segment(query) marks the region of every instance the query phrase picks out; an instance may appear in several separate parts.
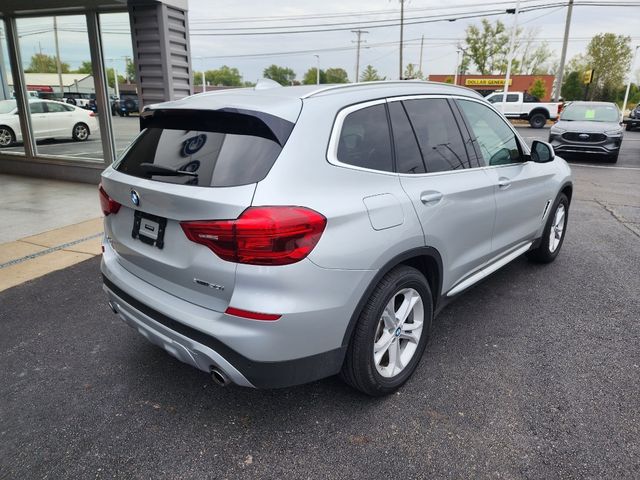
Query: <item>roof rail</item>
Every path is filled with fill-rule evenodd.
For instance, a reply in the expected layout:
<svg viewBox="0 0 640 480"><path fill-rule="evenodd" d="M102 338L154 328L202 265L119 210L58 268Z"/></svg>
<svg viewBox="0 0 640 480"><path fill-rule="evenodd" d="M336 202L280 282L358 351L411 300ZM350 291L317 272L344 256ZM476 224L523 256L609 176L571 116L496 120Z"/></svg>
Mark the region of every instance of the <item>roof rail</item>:
<svg viewBox="0 0 640 480"><path fill-rule="evenodd" d="M423 80L384 80L380 81L372 81L355 83L341 84L336 84L320 88L312 91L300 97L303 99L308 98L327 91L349 88L362 87L373 85L383 85L400 84L404 85L411 84L435 84L440 82L425 81Z"/></svg>

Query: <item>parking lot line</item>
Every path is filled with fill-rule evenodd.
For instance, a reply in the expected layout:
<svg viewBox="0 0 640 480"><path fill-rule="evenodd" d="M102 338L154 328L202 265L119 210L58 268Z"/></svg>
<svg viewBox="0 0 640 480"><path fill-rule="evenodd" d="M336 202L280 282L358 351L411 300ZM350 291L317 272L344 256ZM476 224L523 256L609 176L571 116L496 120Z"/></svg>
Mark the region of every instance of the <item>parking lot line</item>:
<svg viewBox="0 0 640 480"><path fill-rule="evenodd" d="M576 166L577 167L582 167L593 168L604 169L611 170L609 169L624 170L640 170L640 167L629 167L609 166L593 165L574 163L570 163L571 168L572 167Z"/></svg>

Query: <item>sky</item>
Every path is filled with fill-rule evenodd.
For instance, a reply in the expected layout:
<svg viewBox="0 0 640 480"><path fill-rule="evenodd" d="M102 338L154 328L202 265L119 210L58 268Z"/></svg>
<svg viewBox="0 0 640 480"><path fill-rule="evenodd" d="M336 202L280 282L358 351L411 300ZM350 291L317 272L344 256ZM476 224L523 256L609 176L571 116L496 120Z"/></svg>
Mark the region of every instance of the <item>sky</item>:
<svg viewBox="0 0 640 480"><path fill-rule="evenodd" d="M319 55L320 68L339 67L346 70L351 80L355 77L356 49L356 35L349 30L360 28L369 32L363 35L360 66L373 65L381 75L391 79L398 77L398 54L399 26L373 28L375 20L397 23L401 3L397 0L299 0L292 2L277 0L246 1L230 0L189 0L190 38L194 70L214 69L224 65L239 68L244 80L254 82L261 77L265 67L275 64L292 68L301 80L306 70L316 64L315 54ZM405 25L404 63L420 64L420 39L424 34L423 73L427 74L451 74L455 69L457 59L456 46L464 37L465 27L479 22L480 18ZM574 9L567 58L585 51L589 38L598 33L610 32L631 36L633 46L640 44L638 21L640 17L640 3L629 0L603 0L599 3L633 3L638 6L629 7L576 5ZM546 40L559 58L567 8L557 0L522 0L522 7L555 5L551 8L521 13L518 18L520 27L537 30L539 41ZM443 16L450 18L467 13L478 13L515 7L516 1L450 0L444 8L442 0L407 0L405 4L405 18ZM127 13L103 14L101 20L104 33L104 49L108 65L123 71L125 67L125 56L133 56ZM62 60L74 68L90 58L84 16L58 17L59 43ZM18 19L22 57L26 67L32 54L41 51L52 56L55 51L51 17ZM309 33L283 33L272 35L228 35L247 28L290 27L294 29L327 28L306 26L337 23L346 30ZM487 17L492 21L499 18L509 26L513 24L514 14ZM595 0L576 0L577 4Z"/></svg>

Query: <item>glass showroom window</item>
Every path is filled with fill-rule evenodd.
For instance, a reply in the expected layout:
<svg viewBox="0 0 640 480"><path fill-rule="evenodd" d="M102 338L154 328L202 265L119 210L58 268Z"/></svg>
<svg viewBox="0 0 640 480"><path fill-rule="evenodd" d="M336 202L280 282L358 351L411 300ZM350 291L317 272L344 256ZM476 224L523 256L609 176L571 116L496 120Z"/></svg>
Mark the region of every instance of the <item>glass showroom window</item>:
<svg viewBox="0 0 640 480"><path fill-rule="evenodd" d="M0 155L5 154L24 155L24 148L21 142L22 138L22 134L13 88L13 78L12 71L9 60L6 31L4 22L0 19Z"/></svg>
<svg viewBox="0 0 640 480"><path fill-rule="evenodd" d="M29 96L31 123L38 156L50 156L76 160L102 161L103 151L98 120L95 87L85 15L56 16L20 18L16 20L25 81Z"/></svg>
<svg viewBox="0 0 640 480"><path fill-rule="evenodd" d="M117 159L139 133L139 113L140 109L134 64L129 17L128 12L104 13L99 15L105 64L109 94L109 100L112 118L112 127L115 146L115 152Z"/></svg>

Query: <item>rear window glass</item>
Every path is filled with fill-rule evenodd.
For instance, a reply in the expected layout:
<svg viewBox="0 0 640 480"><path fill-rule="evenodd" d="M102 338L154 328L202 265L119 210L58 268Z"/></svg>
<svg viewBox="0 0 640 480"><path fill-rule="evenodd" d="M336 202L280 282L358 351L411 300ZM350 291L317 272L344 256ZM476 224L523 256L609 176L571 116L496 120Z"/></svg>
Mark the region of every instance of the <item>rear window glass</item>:
<svg viewBox="0 0 640 480"><path fill-rule="evenodd" d="M265 178L281 151L286 138L278 137L259 119L242 118L243 114L233 113L213 120L209 117L200 123L194 118L181 118L177 116L167 119L158 119L146 122L148 126L141 133L115 166L118 171L135 176L162 182L207 187L223 187L244 185L258 182Z"/></svg>

